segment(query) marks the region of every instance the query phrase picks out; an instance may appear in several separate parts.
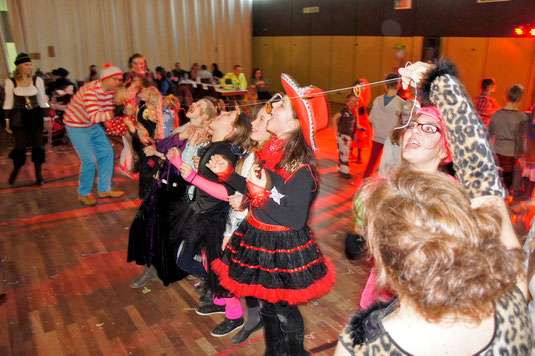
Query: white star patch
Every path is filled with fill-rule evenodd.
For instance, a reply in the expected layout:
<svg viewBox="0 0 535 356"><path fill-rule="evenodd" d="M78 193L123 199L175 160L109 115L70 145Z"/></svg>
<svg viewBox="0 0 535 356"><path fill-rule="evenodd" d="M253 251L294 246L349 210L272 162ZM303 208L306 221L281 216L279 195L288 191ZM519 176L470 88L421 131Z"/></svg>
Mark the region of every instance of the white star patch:
<svg viewBox="0 0 535 356"><path fill-rule="evenodd" d="M273 199L276 203L280 205L280 200L286 195L280 194L275 186L271 191L271 193L269 197Z"/></svg>

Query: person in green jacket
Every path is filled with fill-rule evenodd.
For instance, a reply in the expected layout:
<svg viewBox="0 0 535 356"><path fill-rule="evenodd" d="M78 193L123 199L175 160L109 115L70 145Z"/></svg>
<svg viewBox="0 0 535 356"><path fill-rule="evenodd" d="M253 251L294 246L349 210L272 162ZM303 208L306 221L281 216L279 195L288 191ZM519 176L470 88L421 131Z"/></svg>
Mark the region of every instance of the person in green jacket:
<svg viewBox="0 0 535 356"><path fill-rule="evenodd" d="M233 72L228 73L224 75L220 82L221 85L224 89L229 90L237 89L242 90L247 90L247 81L245 76L242 72L242 67L239 65L235 65L233 68Z"/></svg>

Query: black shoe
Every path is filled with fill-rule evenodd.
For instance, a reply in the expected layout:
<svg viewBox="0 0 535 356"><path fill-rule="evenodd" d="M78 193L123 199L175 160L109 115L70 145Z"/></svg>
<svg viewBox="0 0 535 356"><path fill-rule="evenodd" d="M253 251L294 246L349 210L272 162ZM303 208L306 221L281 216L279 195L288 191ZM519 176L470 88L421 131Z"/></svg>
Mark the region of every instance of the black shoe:
<svg viewBox="0 0 535 356"><path fill-rule="evenodd" d="M350 179L352 178L350 174L346 173L340 173L340 177L346 179Z"/></svg>
<svg viewBox="0 0 535 356"><path fill-rule="evenodd" d="M248 330L245 327L240 330L237 334L232 337L232 343L235 344L239 344L247 340L250 335L255 332L261 329L262 329L263 325L261 321L259 321L252 329Z"/></svg>
<svg viewBox="0 0 535 356"><path fill-rule="evenodd" d="M17 177L20 170L20 167L16 166L18 167L14 167L10 175L8 182L11 186L12 185L15 183Z"/></svg>
<svg viewBox="0 0 535 356"><path fill-rule="evenodd" d="M196 309L196 313L199 315L205 315L220 314L224 314L225 312L225 306L219 306L212 303L213 304L204 305Z"/></svg>
<svg viewBox="0 0 535 356"><path fill-rule="evenodd" d="M137 277L130 283L130 287L136 289L134 288L139 288L143 287L150 282L157 279L158 278L156 269L152 266L150 267L144 266L144 270L142 274Z"/></svg>
<svg viewBox="0 0 535 356"><path fill-rule="evenodd" d="M213 302L212 295L212 293L211 289L207 288L206 289L204 293L199 299L199 303L202 307L203 306L214 303Z"/></svg>
<svg viewBox="0 0 535 356"><path fill-rule="evenodd" d="M229 319L225 318L225 320L214 328L211 332L210 334L215 337L221 337L227 335L236 330L244 326L244 321L243 317L238 318L240 319Z"/></svg>
<svg viewBox="0 0 535 356"><path fill-rule="evenodd" d="M206 283L203 282L201 283L194 288L195 292L202 295L203 294L206 292L207 287Z"/></svg>

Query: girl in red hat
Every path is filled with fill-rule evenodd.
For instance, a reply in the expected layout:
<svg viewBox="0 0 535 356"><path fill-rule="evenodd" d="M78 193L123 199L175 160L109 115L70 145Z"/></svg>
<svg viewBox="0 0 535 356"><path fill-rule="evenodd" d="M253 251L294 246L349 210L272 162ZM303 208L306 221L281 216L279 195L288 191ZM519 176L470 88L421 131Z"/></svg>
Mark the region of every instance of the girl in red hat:
<svg viewBox="0 0 535 356"><path fill-rule="evenodd" d="M246 180L234 173L226 161L220 157L213 157L207 166L226 183L249 197L249 215L234 233L222 257L211 264L219 276L222 285L235 295L255 297L264 301L260 314L263 322L266 345L266 355L277 355L281 354L302 355L308 354L303 348L304 322L297 305L328 293L335 281L333 267L321 252L310 229L306 224L309 209L318 188L317 173L314 163L314 132L316 115L328 115L327 101L321 89L310 87L301 88L291 77L282 74L282 82L287 95L273 104L269 111L272 116L268 122L267 128L281 144L282 160L272 169L266 169L264 165L269 162L262 159L254 167Z"/></svg>

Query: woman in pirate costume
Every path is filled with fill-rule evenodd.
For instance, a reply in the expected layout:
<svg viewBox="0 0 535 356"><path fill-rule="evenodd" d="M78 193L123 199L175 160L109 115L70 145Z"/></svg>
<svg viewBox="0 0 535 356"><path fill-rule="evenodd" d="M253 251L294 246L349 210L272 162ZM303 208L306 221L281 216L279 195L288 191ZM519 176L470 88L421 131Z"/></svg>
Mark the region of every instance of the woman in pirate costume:
<svg viewBox="0 0 535 356"><path fill-rule="evenodd" d="M266 355L278 355L282 354L301 355L307 354L303 347L304 323L297 306L329 292L335 281L333 267L322 255L310 229L306 224L309 209L318 188L313 149L315 149L314 136L315 118L329 115L326 99L321 89L312 87L300 87L290 76L283 74L281 80L287 95L272 105L272 117L268 122L267 129L283 142L282 148L283 154L281 161L274 167L280 174L265 168L262 159L251 171L247 179L240 177L222 157L214 157L207 166L230 186L250 197L249 215L235 232L221 258L212 262L212 267L219 276L221 285L237 296L251 296L265 301L260 313L263 322L266 345Z"/></svg>
<svg viewBox="0 0 535 356"><path fill-rule="evenodd" d="M42 185L44 182L42 175L42 165L45 161L45 152L43 148L43 140L42 138L44 125L43 116L49 116L49 109L45 92L43 80L37 76L32 77L32 63L30 57L25 53L20 53L16 58L15 62L16 68L13 74L13 78L10 78L5 81L5 97L3 108L5 110L6 126L6 131L15 136L15 147L9 154L9 158L13 160L13 169L9 178L9 184L14 184L21 167L23 166L26 160L26 142L29 141L32 146L32 154L31 159L34 164L36 181L36 185Z"/></svg>

